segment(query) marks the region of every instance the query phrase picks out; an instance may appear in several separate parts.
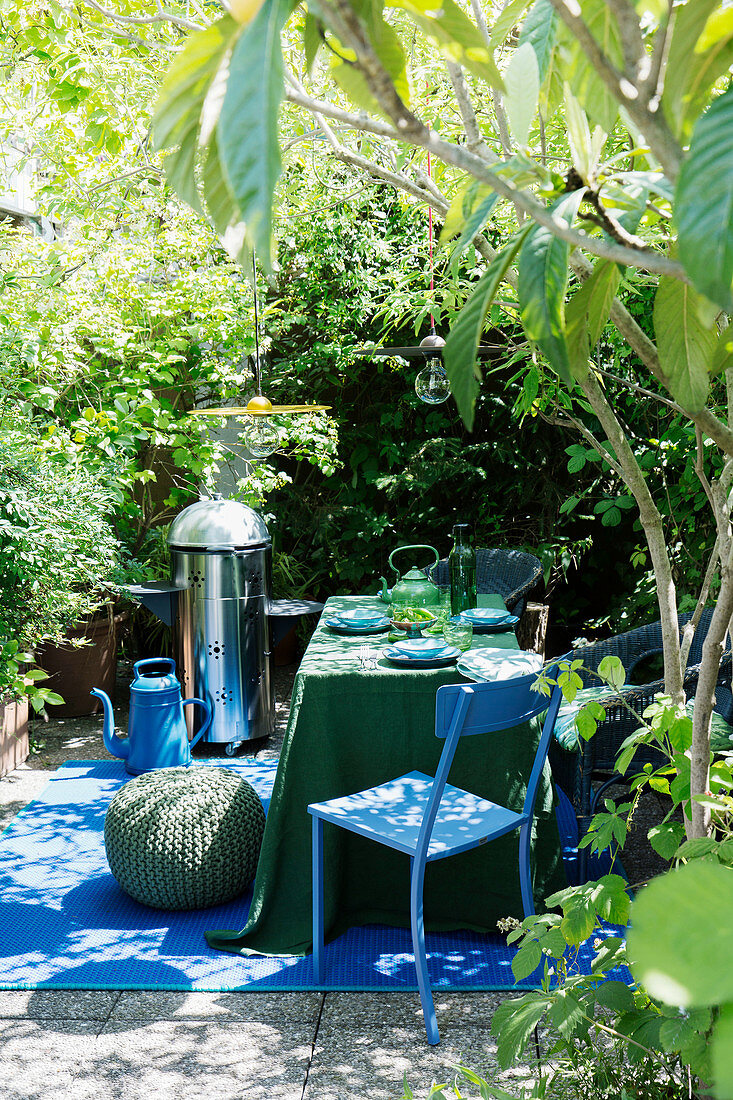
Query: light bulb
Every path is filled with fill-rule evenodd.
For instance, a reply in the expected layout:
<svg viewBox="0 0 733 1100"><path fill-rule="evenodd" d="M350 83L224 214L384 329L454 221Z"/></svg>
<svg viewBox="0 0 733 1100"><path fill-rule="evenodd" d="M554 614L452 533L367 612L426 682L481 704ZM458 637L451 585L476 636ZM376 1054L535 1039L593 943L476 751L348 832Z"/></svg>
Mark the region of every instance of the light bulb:
<svg viewBox="0 0 733 1100"><path fill-rule="evenodd" d="M242 433L242 439L247 449L254 458L265 458L271 455L278 447L280 443L280 437L278 432L266 416L247 417L248 421Z"/></svg>
<svg viewBox="0 0 733 1100"><path fill-rule="evenodd" d="M420 400L427 404L439 404L445 402L451 393L447 375L439 358L431 358L427 360L427 365L418 373L415 383L415 391Z"/></svg>

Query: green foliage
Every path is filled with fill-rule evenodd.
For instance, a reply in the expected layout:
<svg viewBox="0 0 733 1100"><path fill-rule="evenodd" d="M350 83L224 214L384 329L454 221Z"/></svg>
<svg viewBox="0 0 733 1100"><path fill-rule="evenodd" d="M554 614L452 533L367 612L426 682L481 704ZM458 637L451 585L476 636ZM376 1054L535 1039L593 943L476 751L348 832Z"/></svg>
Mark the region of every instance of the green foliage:
<svg viewBox="0 0 733 1100"><path fill-rule="evenodd" d="M730 1027L733 990L729 970L721 964L733 948L733 922L729 919L733 900L733 874L730 867L703 862L693 862L653 881L635 902L632 927L629 932L629 954L633 971L654 996L669 1005L702 1012L708 1028L711 1008L716 1009L709 1047L716 1095L722 1099L732 1094L733 1076L730 1055Z"/></svg>
<svg viewBox="0 0 733 1100"><path fill-rule="evenodd" d="M676 191L676 209L680 258L698 291L709 298L724 310L733 311L733 89L716 99L694 127L689 152L682 165Z"/></svg>
<svg viewBox="0 0 733 1100"><path fill-rule="evenodd" d="M654 324L661 366L669 381L670 392L682 406L692 412L699 412L706 403L710 385L709 372L716 341L716 334L702 316L704 301L694 289L676 280L661 278L655 299L654 308Z"/></svg>
<svg viewBox="0 0 733 1100"><path fill-rule="evenodd" d="M518 274L518 289L523 327L529 339L537 343L553 368L566 383L571 381L569 358L564 332L564 299L567 282L569 245L544 226L536 224L529 231L520 251ZM568 224L572 223L582 198L582 192L578 191L556 200L550 208L557 219Z"/></svg>
<svg viewBox="0 0 733 1100"><path fill-rule="evenodd" d="M33 666L32 649L44 639L59 639L69 625L93 613L110 594L118 571L117 541L110 524L111 497L100 481L81 464L50 458L34 438L34 425L7 416L4 420L0 451L0 697L27 695L35 710L42 710L45 702L60 702L59 698L39 683L47 676Z"/></svg>
<svg viewBox="0 0 733 1100"><path fill-rule="evenodd" d="M451 383L451 391L464 422L469 430L473 427L474 407L480 384L480 372L476 360L476 350L481 341L486 315L504 277L521 243L521 237L517 237L514 241L509 243L489 266L476 285L471 298L452 327L444 351L445 369ZM467 363L474 363L471 371L467 373L465 369Z"/></svg>

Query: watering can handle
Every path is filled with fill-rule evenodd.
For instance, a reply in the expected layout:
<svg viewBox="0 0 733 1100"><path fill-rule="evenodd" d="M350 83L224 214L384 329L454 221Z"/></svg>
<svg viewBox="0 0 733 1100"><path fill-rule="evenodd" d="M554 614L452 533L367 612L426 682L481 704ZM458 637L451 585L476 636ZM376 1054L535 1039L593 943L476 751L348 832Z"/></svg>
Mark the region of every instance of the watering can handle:
<svg viewBox="0 0 733 1100"><path fill-rule="evenodd" d="M212 720L212 714L210 704L206 701L202 699L192 697L181 702L183 707L190 704L197 704L205 708L207 716L203 726L191 741L189 747L191 748L199 741L202 736L208 729Z"/></svg>
<svg viewBox="0 0 733 1100"><path fill-rule="evenodd" d="M134 679L138 679L141 675L141 671L148 667L156 666L160 667L162 665L167 666L167 671L171 673L175 674L176 665L174 659L163 657L158 658L148 658L136 662L133 667L134 675Z"/></svg>
<svg viewBox="0 0 733 1100"><path fill-rule="evenodd" d="M426 544L416 544L418 545L401 546L392 551L388 560L390 566L397 575L400 576L399 572L392 562L393 557L396 553L408 550L413 550L426 549L431 551L435 556L435 563L439 562L439 554L435 548Z"/></svg>

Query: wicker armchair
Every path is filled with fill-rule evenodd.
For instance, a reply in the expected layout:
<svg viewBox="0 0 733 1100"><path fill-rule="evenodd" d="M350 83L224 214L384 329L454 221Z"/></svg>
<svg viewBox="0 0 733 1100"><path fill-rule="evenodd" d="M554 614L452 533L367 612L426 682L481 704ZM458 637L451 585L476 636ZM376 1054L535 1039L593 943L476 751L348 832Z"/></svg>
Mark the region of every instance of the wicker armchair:
<svg viewBox="0 0 733 1100"><path fill-rule="evenodd" d="M620 782L625 781L615 773L615 762L622 743L640 724L621 702L615 704L611 701L602 700L606 716L589 742L579 738L576 751L568 751L555 741L551 744L549 756L555 782L562 788L572 803L578 819L579 835L584 835L591 817L600 791L593 792L592 780L601 778L607 782L613 777ZM586 669L596 670L604 656L617 656L622 662L628 680L633 680L635 670L643 660L662 653L661 623L656 622L637 629L573 651L567 656L571 659L581 659ZM689 695L694 694L702 655L702 646L710 624L713 609L705 609L693 639L684 680L685 691ZM715 710L733 725L733 696L731 692L731 653L727 651L722 660L716 691ZM658 679L652 682L627 689L619 693L639 715L653 700L655 694L664 690L664 680ZM647 761L659 767L665 760L657 749L642 745L637 750L632 767L632 775ZM579 671L586 687L596 686L601 682L584 669ZM690 618L689 613L679 617L680 630Z"/></svg>
<svg viewBox="0 0 733 1100"><path fill-rule="evenodd" d="M517 615L522 615L528 594L537 586L543 575L542 565L538 559L529 553L516 550L490 549L477 548L476 552L477 574L477 587L479 593L496 593L502 596L509 611ZM448 559L441 559L428 570L428 575L436 584L446 584L450 583Z"/></svg>

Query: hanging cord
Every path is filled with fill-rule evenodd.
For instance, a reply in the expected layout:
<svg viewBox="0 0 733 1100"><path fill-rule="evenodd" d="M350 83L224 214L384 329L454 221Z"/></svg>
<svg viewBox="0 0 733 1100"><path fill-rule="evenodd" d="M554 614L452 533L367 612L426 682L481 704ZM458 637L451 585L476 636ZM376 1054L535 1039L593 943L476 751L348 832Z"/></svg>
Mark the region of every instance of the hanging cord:
<svg viewBox="0 0 733 1100"><path fill-rule="evenodd" d="M256 257L253 249L252 256L253 278L254 315L255 357L255 376L257 395L262 397L260 358L258 331L258 312L257 289Z"/></svg>
<svg viewBox="0 0 733 1100"><path fill-rule="evenodd" d="M429 241L430 286L431 298L431 312L430 316L431 328L431 334L435 336L435 321L432 309L433 302L434 282L433 243L433 215L432 206L428 205ZM432 178L431 173L431 155L428 149L427 158L427 162L428 178Z"/></svg>
<svg viewBox="0 0 733 1100"><path fill-rule="evenodd" d="M428 204L429 251L430 282L431 302L431 311L430 315L431 331L432 336L436 334L434 316L432 311L434 290L434 272L433 249L433 216L432 205ZM432 166L430 149L427 149L427 174L429 179L432 179ZM429 102L429 84L426 80L426 106Z"/></svg>

